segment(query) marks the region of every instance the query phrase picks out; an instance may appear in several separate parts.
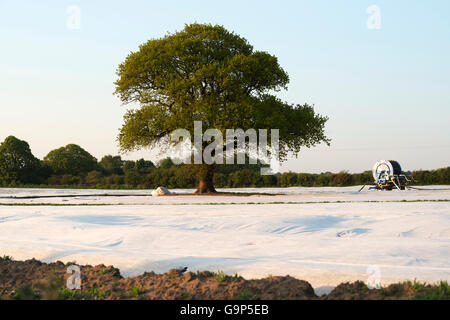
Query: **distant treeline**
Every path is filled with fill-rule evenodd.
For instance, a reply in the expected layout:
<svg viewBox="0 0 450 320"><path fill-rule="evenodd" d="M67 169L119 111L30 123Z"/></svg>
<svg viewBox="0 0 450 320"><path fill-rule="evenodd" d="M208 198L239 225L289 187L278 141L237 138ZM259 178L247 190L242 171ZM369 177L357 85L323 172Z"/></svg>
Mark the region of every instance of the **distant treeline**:
<svg viewBox="0 0 450 320"><path fill-rule="evenodd" d="M172 188L196 188L197 182L195 170L189 165L177 165L169 158L163 160L155 165L152 161L142 159L135 161L123 161L120 156L106 155L99 161L80 146L72 144L51 151L41 160L33 156L27 142L9 135L0 146L0 185L4 187L55 187L125 189L134 188L151 189L161 186ZM334 186L346 186L370 184L374 181L371 171L355 174L346 172L313 174L288 172L281 174L266 176L260 175L260 165L217 165L213 184L218 188L228 187L232 188L241 187L287 187L300 186L311 187ZM450 185L450 167L434 170L412 172L413 177L422 185L438 184L445 185Z"/></svg>

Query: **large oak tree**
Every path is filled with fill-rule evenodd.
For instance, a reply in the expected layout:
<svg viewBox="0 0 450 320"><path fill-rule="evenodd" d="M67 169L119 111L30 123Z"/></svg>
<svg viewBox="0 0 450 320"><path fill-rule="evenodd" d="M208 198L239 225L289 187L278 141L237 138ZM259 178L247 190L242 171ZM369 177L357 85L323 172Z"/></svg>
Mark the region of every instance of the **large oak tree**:
<svg viewBox="0 0 450 320"><path fill-rule="evenodd" d="M140 46L138 51L130 53L124 62L117 69L116 93L124 104L137 104L140 108L128 110L124 117L124 122L118 137L121 150L125 152L147 147L160 147L167 146L168 136L174 130L180 128L187 129L193 139L194 129L194 121L202 121L203 129L215 128L221 131L225 138L225 129L269 129L270 140L270 129L279 129L280 146L279 151L281 161L285 160L289 152L297 154L301 147L310 147L322 142L329 143L324 133L324 126L327 118L316 114L312 106L306 105L292 105L283 102L270 93L286 88L290 78L280 66L276 57L265 52L254 50L247 40L227 30L221 26L205 24L189 24L181 31L167 35L159 39L152 39ZM215 192L213 184L214 165L194 165L199 175L198 193Z"/></svg>

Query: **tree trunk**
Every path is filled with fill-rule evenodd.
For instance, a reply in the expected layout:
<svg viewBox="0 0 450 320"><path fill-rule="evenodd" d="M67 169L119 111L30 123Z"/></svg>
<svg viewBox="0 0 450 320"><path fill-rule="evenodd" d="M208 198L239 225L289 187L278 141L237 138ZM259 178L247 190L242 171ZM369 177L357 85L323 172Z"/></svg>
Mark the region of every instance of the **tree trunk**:
<svg viewBox="0 0 450 320"><path fill-rule="evenodd" d="M213 183L214 171L214 166L212 165L202 164L200 168L199 175L199 180L198 187L196 193L197 194L204 194L215 193L217 192L214 187Z"/></svg>

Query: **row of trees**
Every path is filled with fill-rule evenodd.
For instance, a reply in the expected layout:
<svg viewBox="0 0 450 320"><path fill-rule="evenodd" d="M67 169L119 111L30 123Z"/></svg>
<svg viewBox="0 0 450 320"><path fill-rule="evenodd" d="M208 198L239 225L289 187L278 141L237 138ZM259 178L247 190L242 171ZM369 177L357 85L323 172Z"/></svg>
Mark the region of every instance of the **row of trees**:
<svg viewBox="0 0 450 320"><path fill-rule="evenodd" d="M169 158L163 160L155 165L152 161L142 159L135 161L125 161L119 156L106 155L99 161L88 152L79 146L72 144L59 148L48 153L43 160L38 159L33 155L27 142L9 135L0 146L0 185L5 186L30 186L34 185L45 186L87 187L102 188L155 188L159 186L165 186L171 188L195 188L199 180L194 165L177 165ZM288 172L271 176L261 176L259 165L218 165L214 177L214 185L218 187L281 187L304 186L308 187L317 186L346 186L368 184L372 183L373 179L370 171L357 174L351 174L347 172L312 174ZM450 167L428 171L416 171L412 173L419 184L450 184Z"/></svg>

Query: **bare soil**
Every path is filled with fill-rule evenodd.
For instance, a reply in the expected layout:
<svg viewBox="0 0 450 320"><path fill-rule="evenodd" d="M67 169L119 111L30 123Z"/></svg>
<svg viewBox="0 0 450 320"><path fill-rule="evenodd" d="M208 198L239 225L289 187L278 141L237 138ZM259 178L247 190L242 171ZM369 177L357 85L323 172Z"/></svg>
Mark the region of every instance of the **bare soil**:
<svg viewBox="0 0 450 320"><path fill-rule="evenodd" d="M68 265L59 261L47 264L34 259L23 261L14 261L4 257L0 259L0 299L97 299L116 300L120 299L193 300L226 300L235 299L252 300L256 299L269 300L277 300L284 299L291 300L344 299L348 300L353 299L450 299L450 291L446 282L434 286L423 284L407 282L399 284L395 284L383 289L369 289L363 282L345 283L338 286L329 295L316 296L312 287L308 282L288 276L281 277L277 276L254 280L247 280L237 275L233 276L228 276L222 273L213 273L206 271L195 274L184 270L172 270L163 274L148 272L135 277L125 278L121 276L119 269L109 266L102 265L92 266L88 265L80 266L81 272L81 289L77 290L66 289L66 281L71 275L66 273Z"/></svg>

